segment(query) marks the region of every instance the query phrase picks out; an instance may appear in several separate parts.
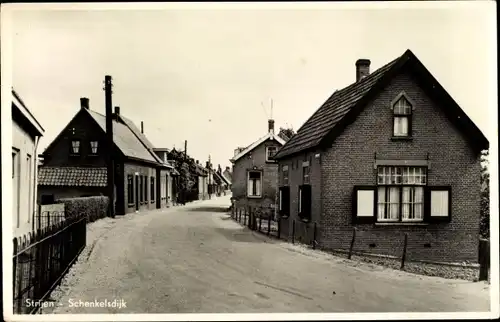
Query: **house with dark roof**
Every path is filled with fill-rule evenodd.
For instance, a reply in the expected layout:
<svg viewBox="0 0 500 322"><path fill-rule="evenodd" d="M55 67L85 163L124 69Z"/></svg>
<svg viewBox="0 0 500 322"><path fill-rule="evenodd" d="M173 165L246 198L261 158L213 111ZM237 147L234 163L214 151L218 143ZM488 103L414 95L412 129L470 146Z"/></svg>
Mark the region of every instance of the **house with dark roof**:
<svg viewBox="0 0 500 322"><path fill-rule="evenodd" d="M13 233L14 237L19 237L34 230L35 215L37 210L36 204L37 186L37 169L38 145L40 140L44 133L44 129L30 111L16 91L12 88L11 93L12 137L12 218Z"/></svg>
<svg viewBox="0 0 500 322"><path fill-rule="evenodd" d="M108 146L106 138L106 116L90 109L88 98L80 98L81 108L72 119L46 149L43 153L44 164L39 167L38 182L38 198L41 203L49 203L58 198L106 195L107 177L106 156L113 151L115 168L115 210L118 215L141 210L161 208L168 206L168 191L167 184L172 171L172 166L165 160L160 159L153 151L154 147L144 135L143 130L139 131L131 121L120 114L120 108L116 107L112 116L113 136L113 146Z"/></svg>
<svg viewBox="0 0 500 322"><path fill-rule="evenodd" d="M232 173L230 167L226 166L225 170L222 173L223 176L226 180L228 184L228 189L231 190L232 182Z"/></svg>
<svg viewBox="0 0 500 322"><path fill-rule="evenodd" d="M282 235L286 237L295 232L295 240L312 243L316 224L316 240L321 248L344 251L349 249L355 227L356 231L354 250L359 252L401 257L405 235L407 235L407 259L437 261L477 261L480 211L480 152L489 146L488 140L453 99L412 52L408 49L404 54L370 74L370 60L361 59L356 62L356 81L345 88L334 92L273 157L279 164L279 210L282 223Z"/></svg>
<svg viewBox="0 0 500 322"><path fill-rule="evenodd" d="M233 166L231 189L235 207L248 206L258 207L274 205L276 200L277 186L278 164L272 158L277 151L284 145L285 141L274 133L274 120L270 119L268 122L268 129L266 134L245 148L236 148L234 157L230 160Z"/></svg>

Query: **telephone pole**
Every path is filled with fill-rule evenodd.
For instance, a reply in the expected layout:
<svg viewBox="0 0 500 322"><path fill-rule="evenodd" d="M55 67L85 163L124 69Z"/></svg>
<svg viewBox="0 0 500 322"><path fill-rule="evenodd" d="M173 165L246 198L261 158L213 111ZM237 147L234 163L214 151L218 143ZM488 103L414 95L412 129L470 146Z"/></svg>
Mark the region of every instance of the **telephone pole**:
<svg viewBox="0 0 500 322"><path fill-rule="evenodd" d="M108 75L105 78L104 84L105 98L106 134L108 150L107 157L107 184L109 201L108 206L108 216L114 219L115 215L115 207L114 174L114 160L113 153L114 155L113 140L113 123L112 100L112 77Z"/></svg>

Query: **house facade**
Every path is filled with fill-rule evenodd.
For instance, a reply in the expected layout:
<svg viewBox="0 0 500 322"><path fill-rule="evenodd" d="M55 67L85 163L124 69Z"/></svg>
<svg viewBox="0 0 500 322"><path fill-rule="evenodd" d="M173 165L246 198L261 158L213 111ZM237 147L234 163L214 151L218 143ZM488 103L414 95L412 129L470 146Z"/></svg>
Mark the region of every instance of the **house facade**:
<svg viewBox="0 0 500 322"><path fill-rule="evenodd" d="M459 261L478 261L478 247L480 203L480 151L489 147L486 138L411 51L407 50L403 55L372 73L369 60L361 59L356 62L356 83L334 93L311 117L275 156L279 163L279 208L282 219L282 233L286 238L295 230L295 239L311 244L315 224L319 246L326 249L349 250L354 228L356 236L354 249L359 252L401 257L406 233L407 237L407 259L454 262Z"/></svg>
<svg viewBox="0 0 500 322"><path fill-rule="evenodd" d="M34 227L33 225L37 208L36 198L37 192L37 175L38 153L37 148L40 140L45 131L26 106L18 94L13 90L11 91L12 99L11 109L12 113L12 187L13 207L12 211L13 231L13 236L18 237L23 235L32 231Z"/></svg>
<svg viewBox="0 0 500 322"><path fill-rule="evenodd" d="M258 207L262 206L266 207L275 205L277 192L278 176L278 164L272 158L277 151L285 144L284 140L274 134L274 120L268 120L268 133L244 149L240 148L235 150L235 156L229 160L233 163L231 191L235 207L248 206Z"/></svg>
<svg viewBox="0 0 500 322"><path fill-rule="evenodd" d="M106 195L107 179L106 159L111 152L114 157L114 165L115 213L119 215L137 211L167 207L168 203L168 181L172 167L154 153L152 145L144 136L143 130L139 131L132 122L120 114L120 108L116 107L115 112L108 116L112 118L113 132L113 146L108 146L106 138L106 115L90 110L88 98L82 98L80 109L69 123L43 153L44 163L39 169L38 198L41 203L50 203L59 198Z"/></svg>

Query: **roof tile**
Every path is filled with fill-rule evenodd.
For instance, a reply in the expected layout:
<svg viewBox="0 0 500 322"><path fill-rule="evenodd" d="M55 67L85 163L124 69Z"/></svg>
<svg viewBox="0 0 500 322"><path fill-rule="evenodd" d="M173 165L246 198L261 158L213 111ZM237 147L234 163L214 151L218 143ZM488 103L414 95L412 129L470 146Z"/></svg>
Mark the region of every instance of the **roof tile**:
<svg viewBox="0 0 500 322"><path fill-rule="evenodd" d="M107 169L100 167L45 167L41 166L38 171L38 185L45 186L62 186L103 187L107 186Z"/></svg>

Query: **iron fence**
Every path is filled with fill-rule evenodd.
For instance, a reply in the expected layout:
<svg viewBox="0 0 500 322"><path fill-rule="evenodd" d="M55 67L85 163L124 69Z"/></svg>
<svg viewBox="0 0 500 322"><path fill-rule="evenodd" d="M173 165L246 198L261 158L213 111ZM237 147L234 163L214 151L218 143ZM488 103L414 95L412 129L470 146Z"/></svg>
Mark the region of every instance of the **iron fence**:
<svg viewBox="0 0 500 322"><path fill-rule="evenodd" d="M280 219L277 215L275 217L274 208L270 207L247 207L241 208L231 207L231 215L234 220L246 226L250 229L273 237L280 238L280 234L281 228L280 223Z"/></svg>
<svg viewBox="0 0 500 322"><path fill-rule="evenodd" d="M41 305L78 257L86 244L86 216L81 215L64 220L18 238L13 239L14 254L13 259L13 314L33 314L37 312Z"/></svg>
<svg viewBox="0 0 500 322"><path fill-rule="evenodd" d="M40 230L38 229L43 229L50 226L58 224L63 221L65 220L65 211L39 211L36 217L35 227L34 228Z"/></svg>

